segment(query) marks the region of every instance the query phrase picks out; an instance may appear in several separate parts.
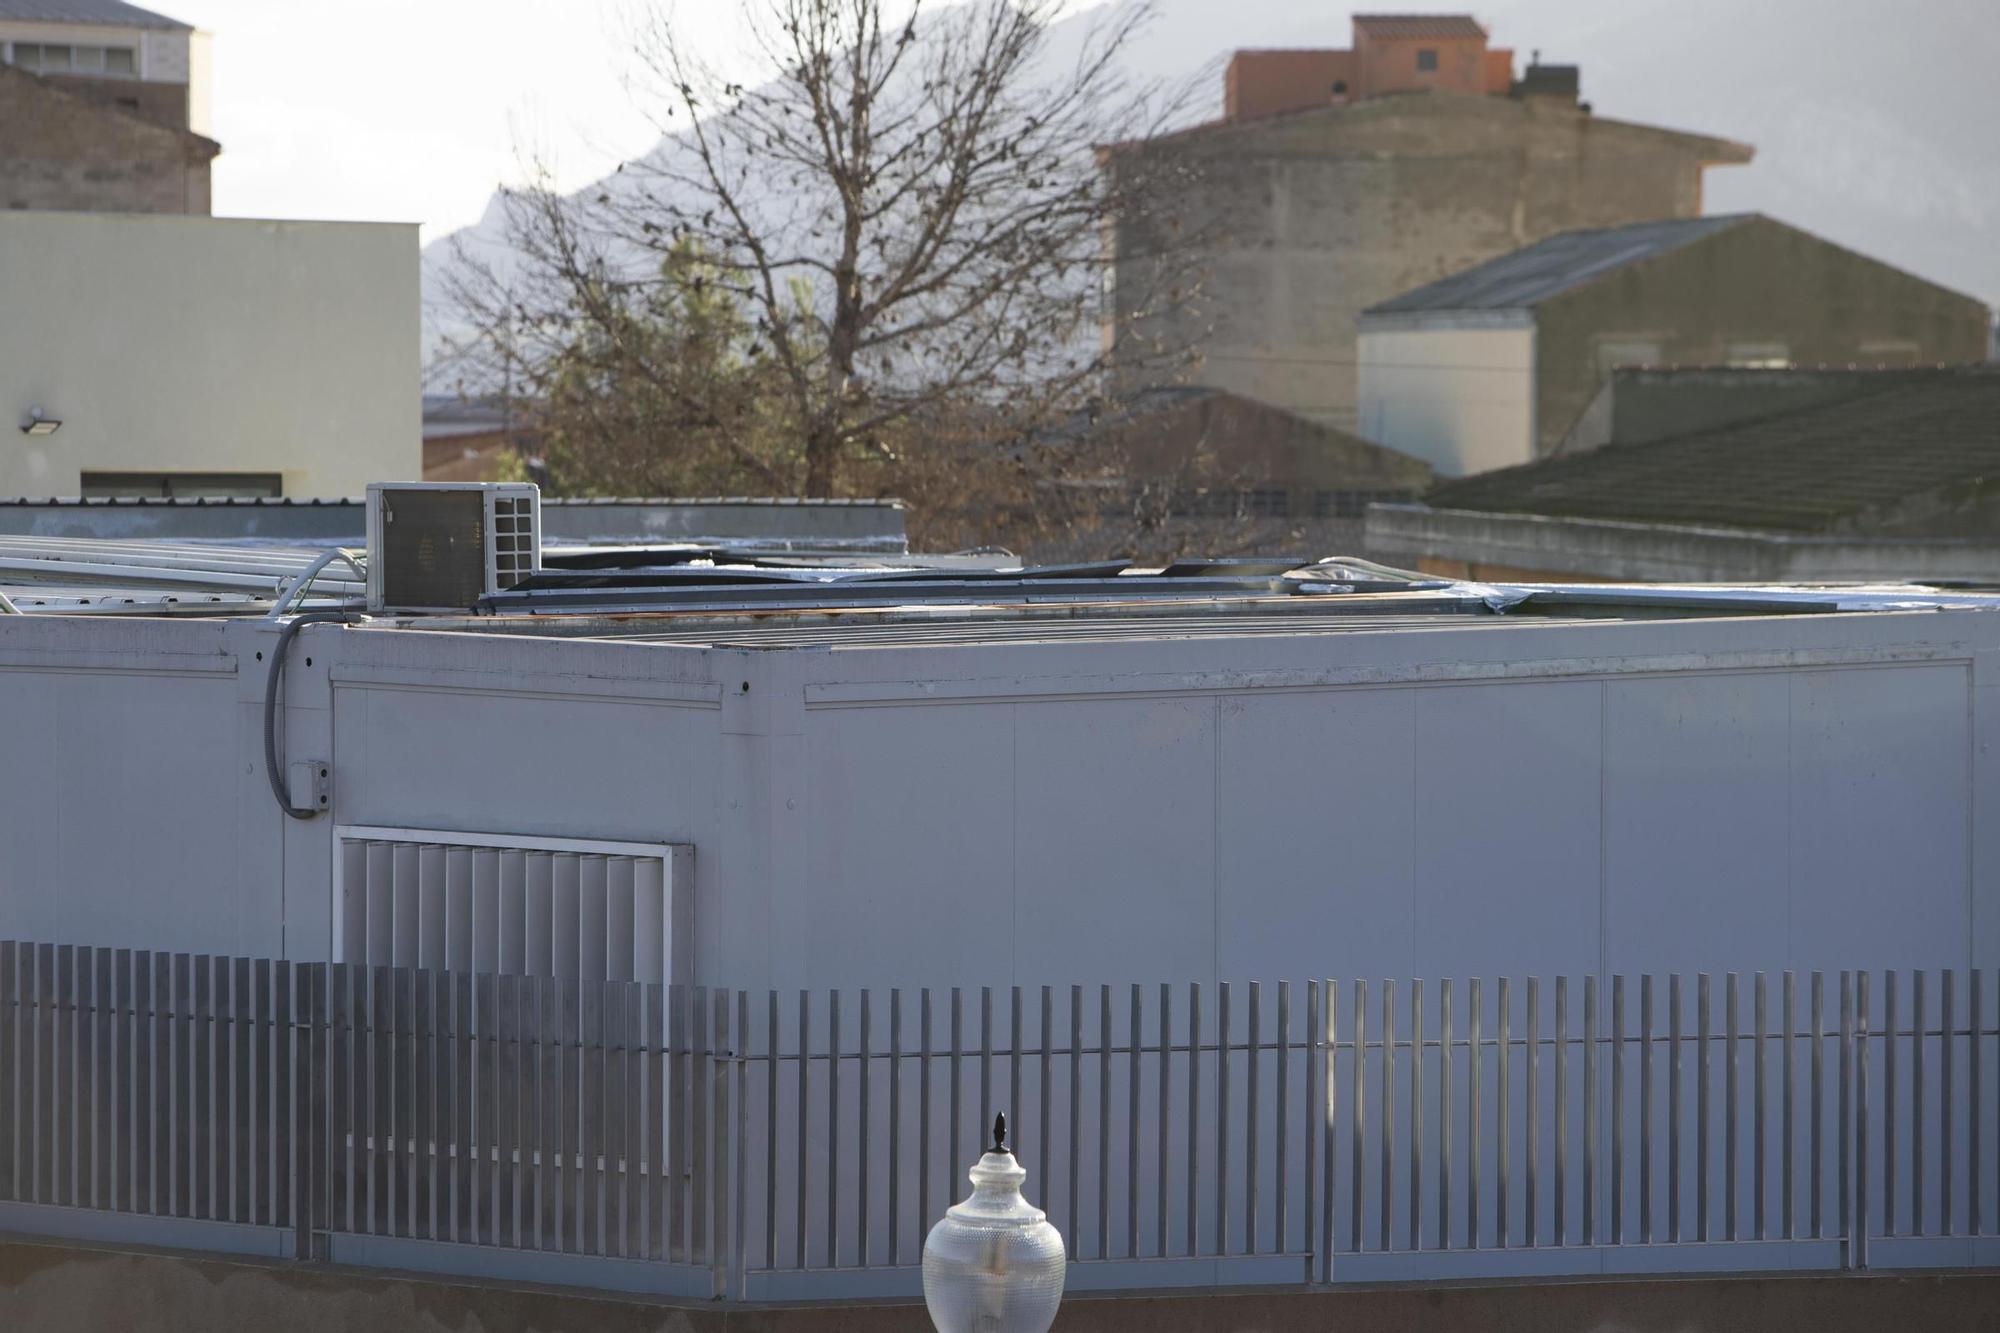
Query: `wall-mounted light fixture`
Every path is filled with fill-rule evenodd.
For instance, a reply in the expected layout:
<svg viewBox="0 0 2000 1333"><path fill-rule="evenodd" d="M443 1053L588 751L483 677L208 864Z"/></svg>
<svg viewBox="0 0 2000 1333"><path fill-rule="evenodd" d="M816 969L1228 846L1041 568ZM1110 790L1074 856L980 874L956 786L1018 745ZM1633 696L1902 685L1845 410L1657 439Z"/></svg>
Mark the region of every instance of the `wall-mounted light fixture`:
<svg viewBox="0 0 2000 1333"><path fill-rule="evenodd" d="M46 436L54 434L62 426L61 419L46 417L39 407L32 408L20 428L23 433L30 436Z"/></svg>

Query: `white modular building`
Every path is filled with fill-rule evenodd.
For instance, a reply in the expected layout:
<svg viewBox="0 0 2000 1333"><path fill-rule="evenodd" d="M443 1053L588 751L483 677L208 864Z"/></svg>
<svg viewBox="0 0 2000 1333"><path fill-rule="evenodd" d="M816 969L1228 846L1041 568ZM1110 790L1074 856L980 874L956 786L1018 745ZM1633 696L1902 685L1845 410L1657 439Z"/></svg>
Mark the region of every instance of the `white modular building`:
<svg viewBox="0 0 2000 1333"><path fill-rule="evenodd" d="M290 635L280 697L267 700L282 621L257 615L306 558L273 548L153 547L61 542L0 624L0 938L606 976L730 986L1010 985L1317 976L1429 976L2000 965L2000 852L1990 819L2000 752L2000 617L1981 595L1915 590L1562 589L1396 581L1352 565L1230 564L1025 570L992 558L772 555L680 546L554 553L518 586L473 591L470 612L357 614ZM314 589L320 607L362 595L360 576L336 564ZM49 591L54 582L143 577L152 592ZM287 817L273 786L311 818Z"/></svg>
<svg viewBox="0 0 2000 1333"><path fill-rule="evenodd" d="M1000 556L929 557L763 540L546 549L531 488L374 487L366 548L0 536L0 790L0 1086L19 1132L0 1138L0 1229L739 1300L914 1295L918 1246L995 1109L1009 1109L1036 1194L1070 1243L1071 1289L1991 1264L1999 1253L1986 1169L2000 918L1994 820L2000 608L1990 595L1910 587L1722 588L1497 586L1423 579L1348 560L1023 567ZM233 1193L246 1156L268 1200Z"/></svg>

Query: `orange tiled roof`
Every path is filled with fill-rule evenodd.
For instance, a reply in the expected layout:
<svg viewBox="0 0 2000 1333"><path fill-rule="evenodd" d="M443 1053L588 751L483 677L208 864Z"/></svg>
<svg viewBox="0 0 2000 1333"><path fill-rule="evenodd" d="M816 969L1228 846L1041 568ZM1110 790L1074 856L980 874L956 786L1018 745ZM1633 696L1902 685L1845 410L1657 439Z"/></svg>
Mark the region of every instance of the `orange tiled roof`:
<svg viewBox="0 0 2000 1333"><path fill-rule="evenodd" d="M1374 15L1354 15L1353 22L1355 27L1366 31L1370 37L1378 39L1484 39L1487 31L1471 15L1404 15L1378 14Z"/></svg>

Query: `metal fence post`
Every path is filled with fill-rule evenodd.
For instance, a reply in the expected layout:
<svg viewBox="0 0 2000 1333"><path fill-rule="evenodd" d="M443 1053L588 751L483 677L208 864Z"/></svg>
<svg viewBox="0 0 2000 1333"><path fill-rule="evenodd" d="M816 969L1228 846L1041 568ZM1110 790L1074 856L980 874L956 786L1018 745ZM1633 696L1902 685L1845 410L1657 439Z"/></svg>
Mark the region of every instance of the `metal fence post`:
<svg viewBox="0 0 2000 1333"><path fill-rule="evenodd" d="M734 1096L735 1100L734 1135L731 1149L733 1166L731 1200L734 1223L730 1233L734 1299L746 1300L748 1267L746 1232L748 1205L747 1175L749 1090L748 1081L750 1034L748 989L737 992ZM892 1252L889 1259L894 1263L897 1256Z"/></svg>
<svg viewBox="0 0 2000 1333"><path fill-rule="evenodd" d="M733 1263L731 1240L730 1209L733 1205L731 1123L728 1104L731 1064L736 1053L731 1046L730 990L720 987L711 993L713 1037L707 1072L712 1106L710 1122L713 1137L710 1160L710 1195L712 1210L708 1229L713 1299L726 1299L729 1293Z"/></svg>
<svg viewBox="0 0 2000 1333"><path fill-rule="evenodd" d="M326 963L295 964L294 1061L299 1060L299 1047L304 1046L303 1079L304 1112L296 1117L305 1140L292 1152L293 1206L296 1228L295 1257L303 1262L327 1260L327 1175L333 1150L326 1112L329 1008L327 998L330 970Z"/></svg>

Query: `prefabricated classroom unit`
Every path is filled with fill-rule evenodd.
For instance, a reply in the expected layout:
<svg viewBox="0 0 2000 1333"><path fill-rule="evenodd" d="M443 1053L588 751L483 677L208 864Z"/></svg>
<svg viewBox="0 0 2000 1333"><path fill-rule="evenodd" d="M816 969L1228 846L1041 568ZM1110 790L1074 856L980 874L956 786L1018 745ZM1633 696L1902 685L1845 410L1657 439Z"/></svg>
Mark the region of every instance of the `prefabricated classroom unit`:
<svg viewBox="0 0 2000 1333"><path fill-rule="evenodd" d="M263 711L278 623L229 614L0 616L0 938L765 987L952 986L1753 969L1989 967L2000 963L2000 616L1973 594L1524 589L1354 581L1332 572L938 569L890 560L876 568L701 568L577 577L485 599L479 616L386 616L303 627L289 647L276 738L286 793L320 816L282 814L266 772Z"/></svg>

